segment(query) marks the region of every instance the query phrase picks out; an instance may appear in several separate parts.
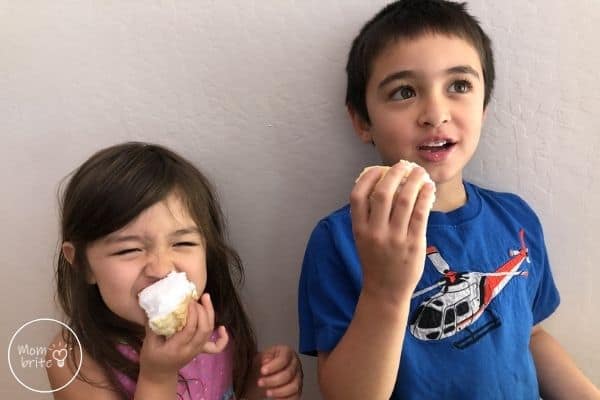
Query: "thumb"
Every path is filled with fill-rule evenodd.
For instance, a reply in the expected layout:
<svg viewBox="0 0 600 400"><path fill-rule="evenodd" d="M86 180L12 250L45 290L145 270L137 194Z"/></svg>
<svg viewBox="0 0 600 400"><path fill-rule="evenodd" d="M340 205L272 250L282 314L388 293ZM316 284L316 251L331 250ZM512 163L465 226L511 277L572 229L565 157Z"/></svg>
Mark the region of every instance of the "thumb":
<svg viewBox="0 0 600 400"><path fill-rule="evenodd" d="M153 331L149 325L149 322L145 324L145 334L144 343L149 343L147 344L151 346L157 344L161 341L162 338Z"/></svg>
<svg viewBox="0 0 600 400"><path fill-rule="evenodd" d="M276 358L279 352L279 350L277 346L273 346L263 351L261 355L261 366L263 366L269 363Z"/></svg>

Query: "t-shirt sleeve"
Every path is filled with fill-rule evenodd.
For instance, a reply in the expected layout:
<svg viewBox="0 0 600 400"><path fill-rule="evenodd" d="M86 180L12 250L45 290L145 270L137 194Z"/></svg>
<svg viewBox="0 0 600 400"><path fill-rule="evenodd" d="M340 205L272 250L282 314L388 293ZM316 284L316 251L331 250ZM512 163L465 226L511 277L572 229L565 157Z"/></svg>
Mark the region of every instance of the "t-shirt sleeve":
<svg viewBox="0 0 600 400"><path fill-rule="evenodd" d="M551 270L543 233L540 224L539 228L540 262L540 270L539 283L533 298L532 304L533 324L535 325L547 318L555 311L560 303L560 298L558 290L555 284Z"/></svg>
<svg viewBox="0 0 600 400"><path fill-rule="evenodd" d="M362 283L356 267L348 264L354 259L356 253L353 241L342 235L336 235L336 231L327 220L323 220L315 228L310 238L305 252L299 284L298 305L300 334L299 339L299 351L304 354L315 355L319 352L328 352L333 350L345 332L352 318Z"/></svg>

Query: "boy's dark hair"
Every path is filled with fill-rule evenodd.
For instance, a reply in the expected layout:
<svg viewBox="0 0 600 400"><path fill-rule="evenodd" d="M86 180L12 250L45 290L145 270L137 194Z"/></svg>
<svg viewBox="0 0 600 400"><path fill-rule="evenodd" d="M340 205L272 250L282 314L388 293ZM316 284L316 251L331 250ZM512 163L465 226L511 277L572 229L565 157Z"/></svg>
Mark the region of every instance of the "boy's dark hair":
<svg viewBox="0 0 600 400"><path fill-rule="evenodd" d="M425 33L443 34L457 36L472 44L479 54L484 78L484 109L487 105L493 89L495 74L491 42L489 38L481 28L477 20L467 12L465 3L457 3L444 0L400 0L390 4L385 7L363 26L359 34L353 41L346 66L347 80L346 105L359 115L365 122L370 123L365 97L366 93L366 87L372 71L373 61L390 42L405 38L415 38Z"/></svg>
<svg viewBox="0 0 600 400"><path fill-rule="evenodd" d="M171 193L179 195L205 240L207 277L205 292L209 293L215 309L215 325L226 325L235 352L233 358L234 390L240 396L250 372L251 364L256 351L256 342L253 331L238 294L238 288L243 278L243 266L238 254L227 243L224 219L211 183L194 165L174 152L159 145L131 142L108 147L95 153L75 171L61 197L61 224L62 242L71 242L75 247L75 258L72 266L60 250L56 270L57 297L68 319L68 324L75 332L83 348L106 372L112 388L124 399L129 397L113 372L117 370L136 382L140 365L125 356L117 348L120 343L128 344L139 353L144 335L143 327L119 317L106 306L96 285L87 282L85 274L91 269L85 252L89 244L127 225L146 209L162 201ZM71 347L77 347L71 335L66 339ZM85 377L78 376L89 384L101 386Z"/></svg>

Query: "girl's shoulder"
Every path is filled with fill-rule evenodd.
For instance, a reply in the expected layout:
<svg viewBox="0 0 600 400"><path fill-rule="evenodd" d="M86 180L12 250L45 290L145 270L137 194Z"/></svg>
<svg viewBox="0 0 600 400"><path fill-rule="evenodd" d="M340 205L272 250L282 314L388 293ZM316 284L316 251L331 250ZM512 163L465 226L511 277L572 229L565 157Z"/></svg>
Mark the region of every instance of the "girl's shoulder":
<svg viewBox="0 0 600 400"><path fill-rule="evenodd" d="M79 373L77 373L77 368L79 364L80 350L76 343L72 347L67 349L67 356L63 364L59 365L54 358L51 351L46 352L46 370L52 391L65 386L54 393L54 400L79 400L83 398L87 400L120 400L119 396L113 391L109 389L110 384L105 371L95 360L93 360L85 350L82 351L83 359ZM65 349L65 341L61 331L54 338L47 349ZM93 382L98 385L93 385L87 382ZM75 379L72 378L77 375Z"/></svg>

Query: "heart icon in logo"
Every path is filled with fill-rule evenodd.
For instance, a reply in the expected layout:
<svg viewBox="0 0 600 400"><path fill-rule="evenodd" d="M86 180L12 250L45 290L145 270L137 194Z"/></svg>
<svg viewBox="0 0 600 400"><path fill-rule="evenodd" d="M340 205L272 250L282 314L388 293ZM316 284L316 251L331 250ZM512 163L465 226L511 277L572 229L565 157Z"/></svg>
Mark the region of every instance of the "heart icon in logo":
<svg viewBox="0 0 600 400"><path fill-rule="evenodd" d="M57 362L58 367L63 367L64 365L64 361L66 358L68 354L66 348L62 348L64 349L57 349L52 351L52 356Z"/></svg>

